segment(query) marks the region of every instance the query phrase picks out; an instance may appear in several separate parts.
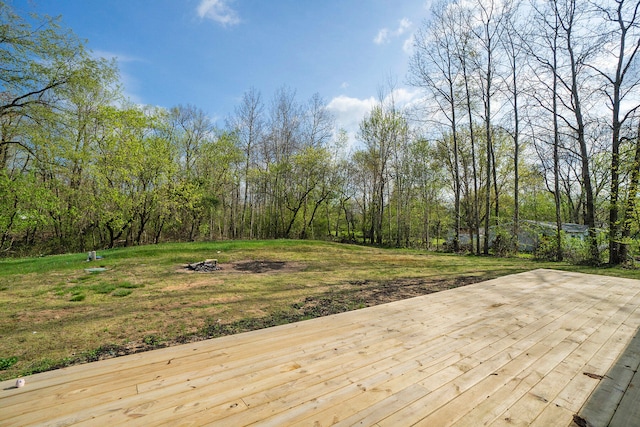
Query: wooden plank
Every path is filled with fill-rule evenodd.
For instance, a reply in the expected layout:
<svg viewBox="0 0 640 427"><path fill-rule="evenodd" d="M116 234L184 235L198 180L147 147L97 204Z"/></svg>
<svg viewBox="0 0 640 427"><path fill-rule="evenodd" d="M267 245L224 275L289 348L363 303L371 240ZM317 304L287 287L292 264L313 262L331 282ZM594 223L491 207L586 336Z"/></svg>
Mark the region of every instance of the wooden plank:
<svg viewBox="0 0 640 427"><path fill-rule="evenodd" d="M548 412L556 413L556 408L563 408L567 413L576 414L582 402L584 402L598 383L598 379L584 374L591 374L600 372L604 375L615 358L622 351L631 332L629 328L621 323L630 319L629 312L625 307L640 305L639 294L629 303L621 307L619 311L605 322L604 326L591 336L593 346L600 346L587 363L583 363L584 355L578 353L575 361L583 364L573 368L573 375L559 394L548 403L535 419L545 420L550 418ZM565 369L572 363L572 359L568 359L560 366ZM619 325L613 332L611 327ZM512 413L516 412L517 408L513 407ZM504 417L509 418L511 414Z"/></svg>
<svg viewBox="0 0 640 427"><path fill-rule="evenodd" d="M572 352L566 359L550 372L546 375L513 405L499 417L492 425L526 425L539 416L551 403L561 390L563 390L570 381L578 375L582 375L583 371L584 362L581 357L570 357L576 355L576 352ZM607 325L615 327L615 321ZM601 335L608 335L606 332ZM628 315L623 312L623 316ZM598 343L603 343L604 339ZM605 331L608 329L599 329Z"/></svg>
<svg viewBox="0 0 640 427"><path fill-rule="evenodd" d="M197 385L197 380L190 382L190 386L194 387L198 387L199 385L198 383ZM128 408L125 407L122 411L124 412L128 411ZM156 405L154 408L154 411L156 411L159 409ZM172 391L168 390L165 390L165 393L169 393ZM221 384L218 382L216 382L217 385ZM190 398L191 399L192 399L191 395Z"/></svg>
<svg viewBox="0 0 640 427"><path fill-rule="evenodd" d="M274 401L281 401L276 399L276 396L270 395L270 396L269 400ZM304 387L303 390L305 394L306 395L308 399L309 389L305 388ZM243 418L242 419L243 421L247 421L247 414L243 414L242 416ZM326 392L326 386L323 385L324 392ZM246 401L249 399L246 397L242 399L244 400L242 401ZM255 408L255 403L254 401L254 405L250 405L253 407L251 408ZM231 422L232 422L232 420L226 420L224 421Z"/></svg>
<svg viewBox="0 0 640 427"><path fill-rule="evenodd" d="M543 351L555 345L568 336L574 326L584 324L588 318L587 311L599 300L589 300L581 306L575 307L565 315L526 339L522 340L511 347L505 348L503 352L493 355L486 352L479 354L479 360L483 362L458 376L452 371L455 378L443 387L415 402L381 422L380 425L397 425L401 422L413 424L418 422L427 415L453 399L485 377L492 374L494 370L501 367L511 359L525 352ZM436 380L435 387L441 387L441 382ZM545 335L548 331L554 331L549 335ZM425 381L420 383L426 385ZM433 377L428 380L433 381Z"/></svg>
<svg viewBox="0 0 640 427"><path fill-rule="evenodd" d="M636 424L640 424L640 386L637 372L640 364L640 334L636 334L615 364L604 376L587 402L579 412L580 416L594 426L603 425L632 425L631 420L635 418Z"/></svg>
<svg viewBox="0 0 640 427"><path fill-rule="evenodd" d="M170 371L184 380L185 374L187 379L213 375L216 371L233 372L226 367L230 363L241 366L245 363L251 363L254 359L263 360L262 354L255 355L256 346L249 342L245 345L235 347L237 351L213 352L195 352L187 350L185 357L173 351L160 350L166 355L161 362L149 363L143 371L137 367L87 376L73 375L66 376L64 383L54 386L38 387L38 383L30 381L30 395L39 402L38 409L45 414L48 408L57 407L63 398L68 408L72 408L74 400L82 401L93 396L103 401L102 394L117 395L121 398L138 394L141 390L137 388L131 392L130 384L142 384L142 389L150 381L159 381ZM262 351L272 351L273 356L266 361L274 361L278 355L288 356L291 351L289 344L298 344L299 337L295 335L265 344L261 347ZM13 396L2 400L8 410L0 412L0 420L17 417L28 412L33 413L33 406L30 402L14 403L18 396ZM319 332L315 337L319 339L326 338L334 339L334 333L344 330L355 332L358 327L351 325L340 329L331 329ZM200 368L197 374L188 369Z"/></svg>
<svg viewBox="0 0 640 427"><path fill-rule="evenodd" d="M577 374L553 401L553 403L566 408L574 413L578 413L597 384L597 381L582 372L599 374L604 376L627 345L630 339L637 329L623 324L616 331L603 345L599 351L594 356L583 368L581 372Z"/></svg>
<svg viewBox="0 0 640 427"><path fill-rule="evenodd" d="M346 420L345 421L344 425L349 425L358 419L354 416ZM366 419L365 425L367 423L371 423L376 418L362 418L364 420ZM378 416L381 412L382 413L380 408L376 408L375 412ZM470 425L477 425L477 423L475 422L470 422ZM383 412L388 415L390 413L388 412ZM373 411L374 409L371 408L369 409ZM383 404L379 406L384 406L384 404ZM359 417L362 414L358 414Z"/></svg>
<svg viewBox="0 0 640 427"><path fill-rule="evenodd" d="M578 372L594 354L602 347L602 343L608 338L605 334L603 328L599 328L586 338L577 337L578 341L582 341L576 349L559 363L554 366L553 359L546 358L542 361L530 367L504 385L501 389L487 397L485 401L474 408L458 421L457 425L467 426L484 425L492 422L504 412L511 407L544 378L548 376L556 365L561 366L563 370L571 369ZM601 324L615 320L610 317L606 318L607 313L604 313L593 320L599 319ZM591 331L598 324L590 326ZM509 415L504 415L502 419L509 418ZM547 394L550 390L544 390Z"/></svg>
<svg viewBox="0 0 640 427"><path fill-rule="evenodd" d="M636 355L635 363L631 362L630 365L635 371L634 375L628 386L622 399L610 423L610 427L619 427L635 425L640 425L640 372L640 357L638 353L640 345L640 335L636 335L634 339L634 351Z"/></svg>
<svg viewBox="0 0 640 427"><path fill-rule="evenodd" d="M482 348L489 346L492 340L485 341L481 336L476 335L470 350L469 355L473 354ZM424 378L429 375L425 369L427 367L421 367L420 372L410 375L406 375L399 378L409 378L413 381L416 381L421 378ZM446 357L444 361L446 364L439 366L436 365L434 371L439 371L448 366L460 361L464 356L460 356L454 360L450 357ZM375 388L395 389L396 386L402 387L406 385L402 384L390 384L398 380L394 379L384 384L379 385ZM340 411L344 413L344 403L342 398L335 403ZM309 403L309 406L315 406L316 402L315 400ZM551 320L544 320L542 324L547 324ZM519 329L523 326L521 325L514 329L514 331ZM501 334L500 337L502 338L509 334ZM319 413L317 418L322 416L322 413ZM334 418L339 415L334 414ZM314 414L318 411L312 411ZM472 332L470 336L474 335ZM512 340L508 340L509 343ZM456 353L460 353L457 350ZM322 402L326 404L328 402Z"/></svg>
<svg viewBox="0 0 640 427"><path fill-rule="evenodd" d="M343 401L342 397L338 398L339 394L351 388L357 393L362 392L362 388L356 386L351 378L358 378L358 372L343 372L342 381L335 382L339 378L333 378L325 373L315 381L318 387L309 388L307 384L296 384L296 388L288 390L286 395L277 394L277 390L269 390L268 396L247 396L242 399L250 403L251 408L248 412L233 418L223 420L231 425L241 422L249 422L253 420L263 420L267 417L295 407L300 416L305 416L305 408L311 408L321 401L323 395L328 395L333 399L337 399L340 405ZM405 360L411 365L419 367L429 362L423 358L418 363L410 358L419 358L425 354L425 345L429 350L429 357L439 354L435 351L441 347L444 354L450 352L457 345L465 344L461 339L453 340L441 334L436 341L430 341L421 346L413 346L388 360L393 364L398 364ZM381 369L368 366L361 371L364 373L375 372ZM486 333L494 333L491 328L486 328ZM469 329L468 320L461 323L468 325L464 329ZM286 418L291 419L291 414L287 414ZM475 329L480 327L475 323ZM259 407L260 403L266 406ZM436 346L437 341L441 343ZM278 421L269 420L277 423Z"/></svg>
<svg viewBox="0 0 640 427"><path fill-rule="evenodd" d="M191 385L192 386L196 386L192 380ZM139 384L139 388L140 390L140 386Z"/></svg>

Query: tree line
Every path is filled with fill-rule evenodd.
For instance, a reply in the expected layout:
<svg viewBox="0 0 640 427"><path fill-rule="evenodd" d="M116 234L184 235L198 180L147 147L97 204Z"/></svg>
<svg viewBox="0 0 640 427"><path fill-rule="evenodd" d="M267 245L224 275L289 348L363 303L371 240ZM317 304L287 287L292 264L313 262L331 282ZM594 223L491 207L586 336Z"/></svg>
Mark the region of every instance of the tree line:
<svg viewBox="0 0 640 427"><path fill-rule="evenodd" d="M610 263L624 262L640 227L637 205L640 154L639 81L637 54L640 44L638 21L639 1L619 0L579 1L575 0L469 0L435 2L430 17L415 34L407 82L422 91L419 101L400 106L393 85L381 90L378 100L360 124L356 144L351 148L346 131L338 129L320 94L301 101L294 90L285 86L266 98L255 88L248 89L220 128L196 105L178 105L169 109L134 105L123 99L115 62L94 57L82 41L56 19L40 16L22 17L0 1L0 235L0 252L7 254L79 251L126 245L206 239L326 238L381 245L434 248L448 240L450 250L489 254L490 247L518 251L517 235L523 220L552 221L557 225L552 258L563 260L562 222L586 223L590 231L584 259L597 264L607 255ZM605 235L607 247L598 243Z"/></svg>
<svg viewBox="0 0 640 427"><path fill-rule="evenodd" d="M458 249L462 226L475 238L475 252L488 254L490 240L490 226L508 222L511 244L516 245L521 218L531 219L522 209L526 192L522 184L526 168L531 168L542 177L547 194L552 196L556 230L554 259L563 260L562 222L574 222L588 225L587 249L584 260L598 265L605 254L612 265L627 260L630 245L638 232L637 193L640 126L637 113L640 105L638 58L640 35L638 24L640 3L636 0L473 0L438 2L432 8L432 19L424 24L415 39L415 49L409 71L410 81L428 94L424 116L435 125L430 137L448 153L454 221L454 248ZM598 241L604 236L609 244L605 250ZM508 151L508 159L500 158L499 149ZM513 205L505 218L504 203ZM508 170L507 177L501 176L504 167Z"/></svg>

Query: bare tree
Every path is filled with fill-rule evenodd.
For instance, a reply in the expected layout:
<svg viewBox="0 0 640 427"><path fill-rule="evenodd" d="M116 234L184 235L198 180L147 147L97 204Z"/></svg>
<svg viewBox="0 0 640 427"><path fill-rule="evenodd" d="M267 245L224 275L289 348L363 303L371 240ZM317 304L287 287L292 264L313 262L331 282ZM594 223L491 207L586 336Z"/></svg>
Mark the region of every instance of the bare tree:
<svg viewBox="0 0 640 427"><path fill-rule="evenodd" d="M554 12L555 8L553 2L540 4L533 3L535 13L534 18L537 24L538 34L534 34L530 39L523 39L530 62L532 73L537 78L537 85L533 85L529 92L531 97L543 111L551 115L552 121L551 137L553 149L553 161L552 165L553 177L553 187L548 189L554 197L556 228L556 259L562 262L563 256L561 233L562 229L562 222L560 176L560 140L559 107L558 103L559 95L559 59L560 49L559 45L560 29L558 14ZM539 156L542 162L546 164L545 153ZM542 70L538 69L541 64ZM547 102L551 98L551 103ZM531 124L531 115L529 117Z"/></svg>
<svg viewBox="0 0 640 427"><path fill-rule="evenodd" d="M578 40L579 20L585 18L577 0L553 0L554 14L558 21L561 37L568 60L567 66L568 70L568 75L558 75L559 82L569 93L569 99L564 102L564 106L568 109L573 117L572 121L562 115L564 123L571 128L578 145L582 170L581 177L583 190L585 194L585 222L589 230L590 262L599 263L599 252L597 243L595 223L595 202L591 176L589 151L586 136L586 125L582 102L583 96L582 83L583 74L587 60L593 53L593 45L583 39L582 46Z"/></svg>
<svg viewBox="0 0 640 427"><path fill-rule="evenodd" d="M600 43L603 47L601 66L590 66L604 81L603 92L610 105L611 113L611 168L609 218L609 264L620 264L626 257L626 245L621 244L620 237L619 212L620 172L620 147L623 137L621 131L626 121L630 119L634 113L640 106L637 102L638 88L640 84L640 79L637 73L637 60L640 49L640 2L627 0L613 0L603 5L597 4L595 6L602 17L605 25L614 27L604 33L604 40ZM623 105L628 100L632 104L623 109Z"/></svg>
<svg viewBox="0 0 640 427"><path fill-rule="evenodd" d="M472 96L472 76L475 71L473 68L473 53L471 28L469 26L469 11L459 8L458 11L458 24L459 29L456 33L456 54L459 62L464 84L464 100L468 122L471 154L471 160L473 180L473 219L472 226L473 230L472 235L475 234L476 254L480 255L481 251L480 246L480 210L478 180L476 145L477 141L474 120Z"/></svg>
<svg viewBox="0 0 640 427"><path fill-rule="evenodd" d="M497 92L497 83L496 68L497 54L506 16L507 4L493 0L475 0L473 3L475 16L472 29L477 44L476 67L478 71L480 90L483 108L483 117L486 148L486 180L484 238L483 253L488 256L489 250L489 229L491 213L491 191L492 173L495 193L495 211L499 212L499 197L497 184L493 143L493 115L492 106L495 101L494 96Z"/></svg>
<svg viewBox="0 0 640 427"><path fill-rule="evenodd" d="M433 5L432 10L433 18L422 29L418 31L414 39L414 53L410 61L409 70L409 80L412 85L423 88L432 95L438 109L436 117L441 114L446 121L451 131L453 158L454 220L454 233L453 248L456 253L460 248L460 207L461 189L459 163L458 134L458 125L457 112L460 102L457 92L460 76L460 64L456 56L457 43L456 39L457 23L453 9L448 2L444 1Z"/></svg>
<svg viewBox="0 0 640 427"><path fill-rule="evenodd" d="M253 182L250 176L250 171L253 165L256 161L255 156L256 147L264 137L264 120L263 113L264 107L261 98L261 93L254 88L252 88L243 94L242 101L235 111L235 115L229 119L227 125L236 133L244 155L244 165L242 173L243 189L243 199L241 211L239 238L245 237L245 230L247 226L247 215L249 215L248 234L249 239L255 237L254 231L255 211L253 204L249 200L251 193L250 193Z"/></svg>
<svg viewBox="0 0 640 427"><path fill-rule="evenodd" d="M510 133L514 144L513 154L514 152L513 192L514 202L513 225L513 240L512 242L514 250L517 251L519 246L518 241L520 214L519 187L519 174L521 125L520 108L519 99L521 95L520 84L520 72L523 67L523 58L525 51L521 42L521 38L527 38L526 30L517 19L518 11L518 5L514 4L509 11L505 20L505 30L503 34L502 42L503 50L505 51L511 78L507 78L507 90L512 107L513 117L513 128Z"/></svg>

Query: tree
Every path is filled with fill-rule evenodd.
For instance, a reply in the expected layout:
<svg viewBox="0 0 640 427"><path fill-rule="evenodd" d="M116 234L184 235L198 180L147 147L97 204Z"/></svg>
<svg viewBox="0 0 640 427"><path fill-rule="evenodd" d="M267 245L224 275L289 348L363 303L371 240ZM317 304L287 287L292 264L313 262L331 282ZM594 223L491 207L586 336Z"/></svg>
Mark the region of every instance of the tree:
<svg viewBox="0 0 640 427"><path fill-rule="evenodd" d="M252 88L243 94L242 101L235 111L235 115L228 120L228 126L238 137L238 142L243 153L244 159L244 167L242 171L241 184L243 187L243 198L241 212L239 237L242 238L247 226L247 215L249 216L248 233L249 238L254 238L255 207L250 202L250 195L252 195L252 188L256 185L252 182L250 172L251 168L255 166L257 160L255 151L257 146L264 137L264 107L262 103L260 92ZM256 191L254 187L253 192Z"/></svg>
<svg viewBox="0 0 640 427"><path fill-rule="evenodd" d="M483 108L482 118L484 123L484 133L486 148L486 183L485 206L484 241L483 251L486 256L489 252L489 229L491 214L491 184L492 172L495 192L495 212L499 213L499 201L493 145L493 117L492 106L494 102L494 96L497 91L496 87L496 69L497 51L502 34L508 3L498 2L494 0L476 0L475 18L473 22L472 29L477 44L476 69L478 70L480 91Z"/></svg>
<svg viewBox="0 0 640 427"><path fill-rule="evenodd" d="M460 64L461 71L464 84L464 102L466 109L471 157L471 161L473 181L473 214L471 243L473 240L473 234L475 234L476 248L476 254L480 255L481 251L480 246L480 211L478 177L476 146L477 141L474 120L472 93L472 74L474 74L473 64L474 48L472 44L472 34L469 25L469 11L459 7L457 18L457 27L458 25L456 48L456 55Z"/></svg>
<svg viewBox="0 0 640 427"><path fill-rule="evenodd" d="M519 167L521 147L521 128L520 101L521 92L520 89L520 74L522 67L524 48L519 38L526 37L525 28L518 28L519 23L516 19L518 9L516 4L509 12L505 20L505 29L502 40L503 49L506 53L510 73L510 77L507 84L510 102L513 109L513 128L511 135L513 141L514 147L513 151L514 157L513 163L514 167L513 178L514 187L513 191L514 203L513 226L512 231L514 249L517 253L518 247L518 240L520 213L520 182Z"/></svg>
<svg viewBox="0 0 640 427"><path fill-rule="evenodd" d="M553 2L546 2L540 5L534 4L534 17L538 23L539 33L533 34L531 40L523 39L532 73L537 79L537 84L529 88L529 95L544 112L551 115L552 121L551 137L553 150L552 155L553 164L551 168L546 165L548 158L545 150L539 151L539 157L544 168L553 170L553 187L547 186L554 197L556 230L556 260L563 261L563 253L561 233L562 229L560 160L561 138L559 121L560 117L559 105L560 45L560 26L558 16ZM540 121L544 123L545 119L532 118L533 114L529 114L529 121L533 128L535 122ZM549 131L541 124L542 133ZM546 142L546 134L538 138ZM551 105L547 102L551 98ZM542 64L542 69L538 66Z"/></svg>
<svg viewBox="0 0 640 427"><path fill-rule="evenodd" d="M79 67L88 57L82 43L71 31L60 27L58 19L33 15L29 22L16 14L6 2L0 1L0 73L0 117L17 111L24 115L32 105L51 105L55 99L53 92L73 79Z"/></svg>
<svg viewBox="0 0 640 427"><path fill-rule="evenodd" d="M633 98L637 96L640 85L640 80L637 75L637 60L640 49L640 2L625 0L614 0L612 4L596 5L597 9L606 25L612 27L605 32L603 41L599 66L590 65L604 82L603 88L604 98L609 102L611 111L611 170L609 216L609 264L618 264L625 260L627 251L626 244L621 244L619 218L620 168L620 148L623 138L621 131L626 123L640 106ZM628 99L631 105L624 105ZM611 68L604 65L611 64Z"/></svg>
<svg viewBox="0 0 640 427"><path fill-rule="evenodd" d="M377 105L373 107L370 113L360 124L359 138L365 145L365 154L371 175L371 202L369 206L370 227L368 233L371 243L382 244L383 240L383 224L385 208L385 194L389 180L389 164L394 149L407 134L408 126L406 119L396 108L393 102L389 105L385 105L384 100Z"/></svg>
<svg viewBox="0 0 640 427"><path fill-rule="evenodd" d="M580 46L577 37L579 20L584 18L576 0L554 1L554 11L557 18L568 61L568 75L559 76L559 81L569 93L569 100L563 104L571 111L574 120L573 124L567 118L563 118L565 122L572 130L578 145L582 171L581 176L583 189L585 193L585 223L589 229L590 261L596 265L599 261L599 251L596 238L595 219L595 202L590 170L590 155L586 138L586 125L582 102L581 79L587 59L593 52L592 47L588 41L580 40L584 43Z"/></svg>
<svg viewBox="0 0 640 427"><path fill-rule="evenodd" d="M431 94L438 108L438 112L443 116L450 128L450 134L452 139L453 163L454 215L455 221L453 247L455 252L459 252L460 232L460 176L458 154L458 125L457 112L459 101L457 91L460 75L460 65L456 57L456 23L453 10L447 2L441 2L434 5L431 10L434 17L416 35L414 39L414 53L410 60L409 71L409 80L412 85L423 88Z"/></svg>

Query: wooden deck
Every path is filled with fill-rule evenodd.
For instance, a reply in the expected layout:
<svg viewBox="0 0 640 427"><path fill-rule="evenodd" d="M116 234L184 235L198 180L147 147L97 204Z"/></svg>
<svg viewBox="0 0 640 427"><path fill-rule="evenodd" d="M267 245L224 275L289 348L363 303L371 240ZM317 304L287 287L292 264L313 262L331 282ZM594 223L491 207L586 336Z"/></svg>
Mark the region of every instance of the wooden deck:
<svg viewBox="0 0 640 427"><path fill-rule="evenodd" d="M640 320L640 281L545 270L537 270L433 294L304 322L117 358L26 377L26 387L14 388L15 381L0 382L0 426L51 425L245 425L296 425L457 426L501 425L570 426L576 413L595 425L607 425L612 418L622 425L640 425L637 366L640 359L640 341L637 337Z"/></svg>

